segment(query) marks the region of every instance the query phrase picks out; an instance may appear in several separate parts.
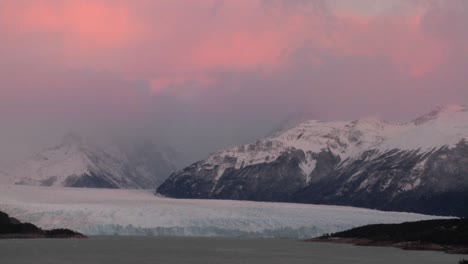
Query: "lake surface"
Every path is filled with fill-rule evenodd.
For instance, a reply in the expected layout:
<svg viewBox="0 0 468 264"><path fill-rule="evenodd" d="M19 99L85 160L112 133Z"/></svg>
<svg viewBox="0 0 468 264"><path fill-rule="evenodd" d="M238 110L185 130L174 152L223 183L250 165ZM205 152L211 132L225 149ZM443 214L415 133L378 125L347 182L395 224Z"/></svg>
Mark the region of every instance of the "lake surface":
<svg viewBox="0 0 468 264"><path fill-rule="evenodd" d="M335 264L342 263L385 264L396 263L401 264L410 263L414 264L425 263L457 264L463 257L462 255L451 255L438 252L418 251L408 251L392 248L368 247L359 247L343 244L313 243L290 240L268 239L235 239L213 238L172 238L150 237L98 237L84 240L52 240L48 239L32 240L0 240L0 263L17 264L41 263L54 264L76 264L80 263L93 264L108 264L130 263L134 264L179 263L263 263L267 264L280 263Z"/></svg>

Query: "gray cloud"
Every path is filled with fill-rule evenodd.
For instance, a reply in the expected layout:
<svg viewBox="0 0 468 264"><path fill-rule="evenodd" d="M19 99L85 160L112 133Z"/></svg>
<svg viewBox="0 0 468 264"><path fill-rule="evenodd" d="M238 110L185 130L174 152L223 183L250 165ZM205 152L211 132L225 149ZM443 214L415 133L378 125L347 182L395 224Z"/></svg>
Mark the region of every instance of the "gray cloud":
<svg viewBox="0 0 468 264"><path fill-rule="evenodd" d="M180 44L187 42L198 44L197 34L210 37L205 31L214 30L211 24L215 21L220 36L224 26L230 30L250 30L243 24L235 28L233 20L222 24L226 6L222 1L199 16L212 15L192 27L192 34L176 36L171 41L159 40L155 31L140 40L105 54L110 60L96 58L97 67L92 66L93 59L73 65L73 56L65 59L56 50L62 48L61 36L52 33L14 36L0 22L0 37L9 40L0 43L0 119L2 131L0 138L0 161L12 160L60 140L63 134L72 131L93 136L136 138L149 138L172 145L195 160L218 148L249 141L267 134L280 123L292 116L306 114L325 120L350 119L371 115L393 120L406 120L440 105L451 103L468 103L468 92L466 72L468 65L468 34L464 26L468 25L467 6L465 1L435 1L425 7L421 20L422 40L416 39L421 47L407 48L412 35L398 21L398 17L376 17L372 26L363 26L334 14L327 1L316 1L307 16L320 16L318 20L304 20L302 35L290 45L285 44L274 67L263 61L246 66L244 61L234 61L236 56L210 61L208 68L205 61L190 68L178 69L177 63L183 65L192 61L180 60L179 55L193 46ZM433 68L421 76L409 74L406 58L413 56L412 51L427 48L424 37L442 43L444 59L435 63ZM270 8L274 9L274 22L281 22L292 14L302 13L297 23L303 23L304 5L309 6L309 1L266 2L259 6L266 10L258 24L270 24ZM171 82L156 92L151 91L151 78L175 73L188 78L178 82ZM200 72L209 82L190 76L198 67L204 67ZM416 61L415 66L425 66L424 52ZM226 42L220 41L208 47L218 48ZM279 7L289 15L276 16ZM145 16L145 21L151 25L158 22ZM191 30L174 28L174 34ZM172 43L182 48L166 48ZM416 12L413 5L407 13ZM379 46L371 41L384 43ZM352 39L349 35L363 38Z"/></svg>

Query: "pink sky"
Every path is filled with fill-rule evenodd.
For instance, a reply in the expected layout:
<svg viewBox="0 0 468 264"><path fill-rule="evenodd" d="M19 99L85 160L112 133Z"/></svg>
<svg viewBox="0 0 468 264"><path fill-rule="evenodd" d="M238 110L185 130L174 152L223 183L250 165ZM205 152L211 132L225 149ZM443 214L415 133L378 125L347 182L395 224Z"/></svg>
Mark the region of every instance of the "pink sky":
<svg viewBox="0 0 468 264"><path fill-rule="evenodd" d="M8 39L14 50L19 42L41 45L32 55L41 56L48 55L54 58L49 62L59 67L81 68L115 72L132 79L142 79L150 81L156 91L172 83L177 85L187 81L198 81L210 84L210 72L220 69L248 70L261 68L267 71L281 70L291 52L305 45L312 49L325 50L339 56L384 57L406 74L417 76L428 74L445 61L450 51L450 43L424 29L423 20L427 10L419 6L409 6L395 3L391 8L406 10L387 10L376 14L356 12L365 1L349 1L346 5L334 2L308 1L311 2L243 0L220 1L216 0L134 1L109 0L97 1L63 0L19 1L3 1L1 10L2 37ZM310 57L312 63L321 63L318 57ZM348 3L355 2L354 6Z"/></svg>
<svg viewBox="0 0 468 264"><path fill-rule="evenodd" d="M284 117L302 112L312 113L322 119L352 119L367 115L376 115L391 119L406 119L439 105L450 103L468 103L468 90L465 70L468 66L468 3L463 0L429 0L425 1L381 0L196 0L93 0L6 0L0 2L0 115L11 127L28 127L30 131L43 130L44 124L60 124L63 130L109 122L106 126L141 121L151 132L171 135L182 127L189 126L194 134L199 134L203 143L206 130L219 135L208 149L258 136ZM10 134L18 134L11 128Z"/></svg>

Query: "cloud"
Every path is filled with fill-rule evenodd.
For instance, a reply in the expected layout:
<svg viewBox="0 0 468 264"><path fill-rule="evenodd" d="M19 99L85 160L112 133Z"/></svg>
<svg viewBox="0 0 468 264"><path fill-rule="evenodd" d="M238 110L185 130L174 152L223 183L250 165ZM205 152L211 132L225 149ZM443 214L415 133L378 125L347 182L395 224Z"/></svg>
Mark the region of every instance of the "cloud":
<svg viewBox="0 0 468 264"><path fill-rule="evenodd" d="M404 120L440 104L456 102L465 103L468 96L467 82L464 71L468 66L467 4L464 0L442 1L406 1L374 0L370 6L368 0L345 1L337 0L202 0L198 1L106 0L87 1L83 0L7 0L0 2L0 116L12 135L18 130L27 131L17 141L44 131L87 130L124 130L133 135L163 138L196 156L226 145L239 143L265 134L282 119L295 113L310 112L323 119L351 119L366 115L379 115L386 118Z"/></svg>
<svg viewBox="0 0 468 264"><path fill-rule="evenodd" d="M336 12L324 1L210 1L206 0L193 2L181 1L111 1L105 0L93 1L68 0L64 1L45 0L32 2L28 1L7 2L2 5L3 27L15 41L35 39L40 48L35 52L40 53L46 52L60 65L118 72L129 77L151 80L159 89L170 82L179 83L183 80L208 80L207 72L222 69L242 69L269 68L274 70L282 66L290 53L307 45L312 49L329 50L338 54L362 56L386 56L393 63L414 76L428 73L445 60L445 41L421 27L421 21L425 15L424 11L396 14L392 13L376 16L363 16L342 10Z"/></svg>

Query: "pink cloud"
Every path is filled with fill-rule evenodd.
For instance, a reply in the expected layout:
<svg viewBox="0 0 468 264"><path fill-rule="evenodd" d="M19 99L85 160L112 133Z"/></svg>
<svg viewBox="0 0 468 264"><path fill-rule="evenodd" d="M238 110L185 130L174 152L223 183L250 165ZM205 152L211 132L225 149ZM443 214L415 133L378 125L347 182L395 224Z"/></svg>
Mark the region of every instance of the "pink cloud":
<svg viewBox="0 0 468 264"><path fill-rule="evenodd" d="M337 1L345 4L336 9L336 0L195 0L2 0L0 5L0 111L3 127L10 127L13 135L19 130L30 131L33 136L48 130L58 131L66 125L93 128L111 123L120 131L125 121L133 124L126 127L133 132L137 130L153 135L164 133L178 144L193 144L195 149L215 150L214 146L248 140L262 134L282 117L305 110L316 113L316 118L349 119L371 114L407 119L438 104L465 101L468 96L466 70L468 66L467 1L457 0L406 1L396 0ZM365 3L371 2L375 7L362 9ZM391 2L405 3L393 9ZM139 129L132 123L141 120ZM24 129L17 129L19 123L24 123Z"/></svg>
<svg viewBox="0 0 468 264"><path fill-rule="evenodd" d="M112 70L113 57L131 44L143 30L144 24L139 23L138 18L131 12L132 8L129 2L123 1L109 1L105 0L97 1L71 0L58 1L54 0L24 1L20 0L0 3L0 23L3 29L0 33L14 43L22 43L29 40L29 46L37 46L36 53L50 55L48 63L69 67L80 68L96 68L102 70Z"/></svg>
<svg viewBox="0 0 468 264"><path fill-rule="evenodd" d="M82 68L117 73L129 79L146 79L156 90L183 85L190 81L207 86L214 85L212 73L221 70L258 70L276 72L287 66L288 59L297 49L324 50L340 56L377 57L387 59L402 72L414 77L422 77L446 62L448 49L446 40L425 30L422 24L426 9L419 8L408 12L368 15L341 11L336 13L331 7L316 10L314 6L303 5L298 8L286 8L290 3L271 2L267 4L262 0L202 1L149 1L145 0L127 1L42 0L38 1L11 1L2 3L0 12L1 35L7 34L13 41L27 39L40 48L32 52L49 55L50 59L47 63L60 67ZM320 56L311 55L308 59L320 64Z"/></svg>
<svg viewBox="0 0 468 264"><path fill-rule="evenodd" d="M381 56L387 58L403 70L414 76L421 76L428 73L444 61L444 42L421 29L421 13L405 16L393 15L373 17L369 16L362 17L352 13L333 13L332 16L286 9L281 5L264 6L262 1L120 1L45 0L41 1L14 1L3 3L3 27L34 41L34 36L41 35L49 36L57 49L55 56L56 63L74 67L81 67L118 72L123 75L150 80L160 89L164 84L179 83L192 79L196 81L206 79L207 72L218 69L277 69L283 66L285 56L299 47L309 45L311 49L328 49L338 54L361 56Z"/></svg>
<svg viewBox="0 0 468 264"><path fill-rule="evenodd" d="M335 40L333 48L338 52L360 56L379 56L386 57L395 64L402 70L416 77L429 73L439 65L443 63L446 57L446 46L444 40L436 38L424 30L421 25L421 14L416 14L409 16L386 16L366 18L357 17L351 14L339 14L343 25L334 35Z"/></svg>

